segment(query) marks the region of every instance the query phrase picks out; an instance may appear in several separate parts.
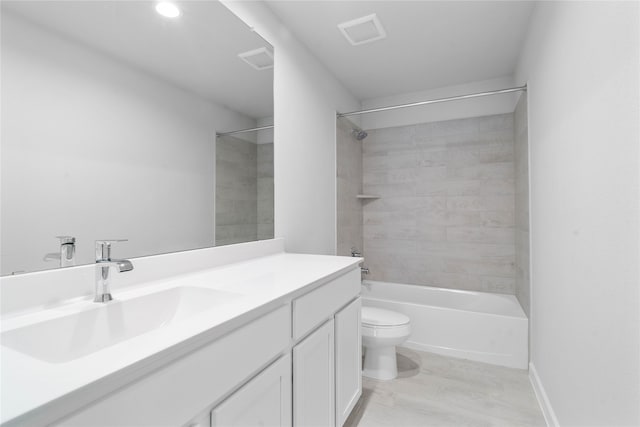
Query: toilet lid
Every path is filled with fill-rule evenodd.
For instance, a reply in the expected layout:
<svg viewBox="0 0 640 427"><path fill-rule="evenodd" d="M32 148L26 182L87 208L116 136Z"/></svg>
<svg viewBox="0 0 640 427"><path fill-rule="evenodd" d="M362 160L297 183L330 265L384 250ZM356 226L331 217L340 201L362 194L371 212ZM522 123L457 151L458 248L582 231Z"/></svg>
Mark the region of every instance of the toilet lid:
<svg viewBox="0 0 640 427"><path fill-rule="evenodd" d="M411 321L406 315L396 312L384 309L373 307L362 307L362 324L377 326L398 326L407 324Z"/></svg>

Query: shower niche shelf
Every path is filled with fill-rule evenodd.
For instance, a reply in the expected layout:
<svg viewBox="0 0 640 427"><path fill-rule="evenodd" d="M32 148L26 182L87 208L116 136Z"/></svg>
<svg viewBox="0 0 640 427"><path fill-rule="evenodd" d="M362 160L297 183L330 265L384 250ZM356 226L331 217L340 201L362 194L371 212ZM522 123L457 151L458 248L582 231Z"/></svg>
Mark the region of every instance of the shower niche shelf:
<svg viewBox="0 0 640 427"><path fill-rule="evenodd" d="M380 198L380 196L368 194L359 194L355 197L358 199L365 200L376 199Z"/></svg>

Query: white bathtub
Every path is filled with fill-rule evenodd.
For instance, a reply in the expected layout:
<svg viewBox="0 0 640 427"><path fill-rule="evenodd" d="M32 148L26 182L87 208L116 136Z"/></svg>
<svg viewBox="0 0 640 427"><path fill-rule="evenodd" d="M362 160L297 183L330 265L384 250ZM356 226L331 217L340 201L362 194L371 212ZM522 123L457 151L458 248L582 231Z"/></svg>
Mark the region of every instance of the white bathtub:
<svg viewBox="0 0 640 427"><path fill-rule="evenodd" d="M528 365L528 320L515 296L413 285L400 284L365 280L362 285L363 305L389 309L406 314L411 320L412 333L407 342L402 345L409 348L515 368L526 369Z"/></svg>

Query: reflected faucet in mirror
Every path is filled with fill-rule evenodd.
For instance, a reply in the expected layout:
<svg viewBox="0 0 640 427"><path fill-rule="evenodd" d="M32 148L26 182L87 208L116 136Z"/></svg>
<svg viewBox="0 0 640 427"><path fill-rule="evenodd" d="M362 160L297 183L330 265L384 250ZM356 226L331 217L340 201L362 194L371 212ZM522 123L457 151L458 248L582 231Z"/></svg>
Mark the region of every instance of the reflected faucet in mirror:
<svg viewBox="0 0 640 427"><path fill-rule="evenodd" d="M118 272L125 272L133 270L133 265L130 260L122 259L111 259L111 247L112 243L128 241L125 239L117 239L115 240L102 240L96 241L96 269L95 292L94 302L105 303L113 300L110 290L110 271L111 267L117 268Z"/></svg>
<svg viewBox="0 0 640 427"><path fill-rule="evenodd" d="M55 253L47 253L43 259L44 261L55 260L59 260L60 267L68 267L76 265L75 264L76 245L75 247L76 240L75 237L69 236L56 236L60 241L60 248L59 252Z"/></svg>

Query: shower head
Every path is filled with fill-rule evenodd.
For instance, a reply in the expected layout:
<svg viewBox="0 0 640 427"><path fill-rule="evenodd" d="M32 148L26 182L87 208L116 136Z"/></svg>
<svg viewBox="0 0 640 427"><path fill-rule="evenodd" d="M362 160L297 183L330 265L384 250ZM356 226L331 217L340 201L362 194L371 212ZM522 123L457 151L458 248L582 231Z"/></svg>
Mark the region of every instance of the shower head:
<svg viewBox="0 0 640 427"><path fill-rule="evenodd" d="M361 141L365 139L368 135L364 130L355 128L355 129L352 130L352 133L356 139L356 140Z"/></svg>

